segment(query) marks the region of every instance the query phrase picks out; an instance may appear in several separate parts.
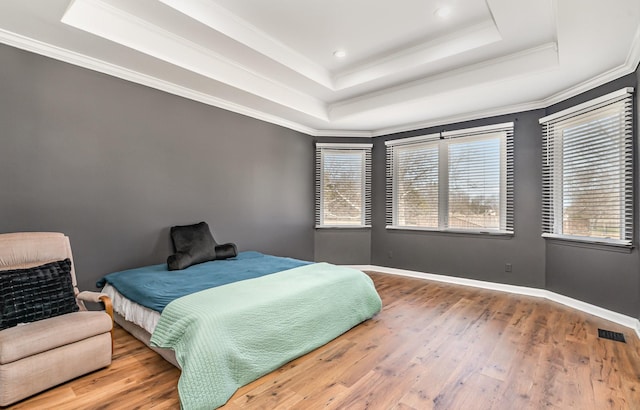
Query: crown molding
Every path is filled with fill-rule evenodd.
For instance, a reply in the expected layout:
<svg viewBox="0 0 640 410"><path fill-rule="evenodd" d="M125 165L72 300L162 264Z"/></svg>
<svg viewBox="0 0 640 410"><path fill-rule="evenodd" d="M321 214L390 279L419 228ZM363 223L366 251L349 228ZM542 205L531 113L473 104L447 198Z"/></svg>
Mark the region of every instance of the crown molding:
<svg viewBox="0 0 640 410"><path fill-rule="evenodd" d="M573 97L636 71L640 62L640 25L633 38L630 50L625 61L622 65L611 69L589 80L583 82L575 86L559 92L543 100L543 104L545 104L545 108Z"/></svg>
<svg viewBox="0 0 640 410"><path fill-rule="evenodd" d="M601 318L622 325L634 331L640 339L640 320L626 315L559 294L545 289L534 288L522 286L499 283L437 274L425 273L416 271L372 265L348 265L348 267L364 271L370 271L429 280L434 281L497 291L546 299Z"/></svg>
<svg viewBox="0 0 640 410"><path fill-rule="evenodd" d="M256 110L182 86L126 68L46 43L4 30L0 28L0 42L16 48L31 52L60 61L81 67L172 94L256 119L277 125L312 136L316 136L318 131L307 126Z"/></svg>
<svg viewBox="0 0 640 410"><path fill-rule="evenodd" d="M24 36L0 28L0 42L17 48L122 79L153 88L162 91L223 109L287 128L315 137L345 137L368 138L452 123L540 108L539 104L545 104L540 102L515 106L508 106L493 110L480 111L475 113L446 118L441 120L416 123L398 127L392 127L373 131L365 130L316 129L257 110L200 92L126 68Z"/></svg>
<svg viewBox="0 0 640 410"><path fill-rule="evenodd" d="M68 8L62 17L61 22L75 28L121 45L222 83L309 116L322 120L328 120L326 104L322 101L289 86L266 77L255 70L238 63L222 55L202 46L102 0L75 0Z"/></svg>
<svg viewBox="0 0 640 410"><path fill-rule="evenodd" d="M634 38L633 38L631 47L626 60L625 65L636 68L640 65L640 24L636 31Z"/></svg>
<svg viewBox="0 0 640 410"><path fill-rule="evenodd" d="M330 72L301 54L260 30L255 26L240 18L225 8L212 1L204 0L158 0L161 2L179 12L235 40L285 66L290 68L311 80L329 89L335 89Z"/></svg>
<svg viewBox="0 0 640 410"><path fill-rule="evenodd" d="M515 105L511 105L454 116L443 118L437 120L414 123L405 125L374 130L371 133L373 137L377 137L426 128L440 126L458 122L470 121L490 117L547 108L550 106L568 99L629 74L634 73L640 64L640 25L633 39L632 46L624 64L607 71L598 76L572 87L561 91L553 95L542 100L534 101Z"/></svg>
<svg viewBox="0 0 640 410"><path fill-rule="evenodd" d="M398 72L437 61L471 50L485 46L503 40L493 20L490 20L455 32L447 36L439 37L431 41L397 51L365 63L356 65L336 73L333 78L334 82L334 90L340 90L360 85Z"/></svg>
<svg viewBox="0 0 640 410"><path fill-rule="evenodd" d="M539 45L531 48L456 69L428 77L405 83L392 87L330 104L328 109L330 122L345 119L360 115L364 112L372 113L378 110L390 110L395 105L402 105L408 102L420 100L433 95L466 89L488 84L496 84L537 72L557 67L558 63L557 44L552 42Z"/></svg>
<svg viewBox="0 0 640 410"><path fill-rule="evenodd" d="M347 68L331 72L238 16L227 9L211 1L205 0L158 0L169 7L233 39L306 77L332 91L337 91L357 86L409 68L446 58L459 53L491 44L503 40L494 20L490 19L482 23L459 30L449 35L374 58L362 63L353 65ZM85 1L100 1L98 0L81 0Z"/></svg>
<svg viewBox="0 0 640 410"><path fill-rule="evenodd" d="M0 42L10 46L102 73L206 104L290 129L313 137L354 137L361 138L376 137L454 123L545 108L626 75L635 72L640 62L640 26L632 42L632 46L624 64L589 80L544 99L515 105L510 105L432 120L372 130L317 129L292 121L216 97L117 65L2 29L0 29Z"/></svg>
<svg viewBox="0 0 640 410"><path fill-rule="evenodd" d="M542 101L533 101L535 102L511 105L454 116L447 117L436 120L432 120L404 125L397 127L391 127L372 131L372 137L377 137L384 136L427 128L442 126L462 122L488 118L502 115L515 114L522 112L544 108L546 107Z"/></svg>
<svg viewBox="0 0 640 410"><path fill-rule="evenodd" d="M345 130L314 130L312 136L319 137L347 137L366 138L370 138L373 136L371 131L361 131L357 130L353 131Z"/></svg>

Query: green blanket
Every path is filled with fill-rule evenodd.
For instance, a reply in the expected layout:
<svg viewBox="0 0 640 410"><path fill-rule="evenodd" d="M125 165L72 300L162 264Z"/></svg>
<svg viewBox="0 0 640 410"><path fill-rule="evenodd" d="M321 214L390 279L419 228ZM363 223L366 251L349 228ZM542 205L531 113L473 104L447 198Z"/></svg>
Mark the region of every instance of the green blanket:
<svg viewBox="0 0 640 410"><path fill-rule="evenodd" d="M178 385L181 404L184 409L212 409L223 405L239 387L324 344L377 313L381 308L381 301L370 278L358 270L322 263L318 263L206 290L176 299L165 308L151 339L152 346L173 349L182 370Z"/></svg>

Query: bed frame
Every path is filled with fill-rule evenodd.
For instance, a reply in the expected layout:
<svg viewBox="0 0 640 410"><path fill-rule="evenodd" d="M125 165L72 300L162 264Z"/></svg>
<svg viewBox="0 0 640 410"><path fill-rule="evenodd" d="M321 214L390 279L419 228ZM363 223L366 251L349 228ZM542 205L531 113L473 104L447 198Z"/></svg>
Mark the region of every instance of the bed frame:
<svg viewBox="0 0 640 410"><path fill-rule="evenodd" d="M164 359L176 367L180 369L180 367L176 359L175 352L170 349L166 349L150 346L150 342L151 334L141 327L127 320L118 313L114 312L114 321L130 334L160 355Z"/></svg>

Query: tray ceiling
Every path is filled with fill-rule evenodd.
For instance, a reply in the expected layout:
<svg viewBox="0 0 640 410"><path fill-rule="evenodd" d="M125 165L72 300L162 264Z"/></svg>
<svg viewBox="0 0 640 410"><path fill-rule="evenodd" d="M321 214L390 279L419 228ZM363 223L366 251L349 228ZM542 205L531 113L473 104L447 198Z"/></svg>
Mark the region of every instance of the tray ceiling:
<svg viewBox="0 0 640 410"><path fill-rule="evenodd" d="M543 107L634 71L640 60L640 2L633 0L407 0L392 2L381 0L282 0L276 1L248 0L3 0L0 4L0 42L18 47L313 135L366 137L493 115ZM451 12L444 18L437 14L447 10ZM335 57L339 50L347 55Z"/></svg>

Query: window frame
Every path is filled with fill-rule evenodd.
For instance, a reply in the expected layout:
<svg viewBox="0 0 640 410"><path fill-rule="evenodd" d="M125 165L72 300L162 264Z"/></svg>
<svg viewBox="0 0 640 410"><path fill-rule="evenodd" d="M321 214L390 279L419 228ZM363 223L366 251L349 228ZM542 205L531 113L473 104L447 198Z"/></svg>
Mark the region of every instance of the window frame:
<svg viewBox="0 0 640 410"><path fill-rule="evenodd" d="M513 201L513 183L514 179L513 156L513 142L514 122L504 123L437 133L401 139L386 141L387 151L387 168L386 229L395 230L407 230L454 233L511 236L514 234ZM500 216L498 228L452 228L449 224L450 205L449 152L450 145L492 139L499 138L499 145L500 167L498 184L500 188L499 199ZM417 148L426 145L435 145L438 150L438 207L437 211L438 219L438 227L400 225L398 221L399 214L397 197L399 184L398 177L398 152L411 147Z"/></svg>
<svg viewBox="0 0 640 410"><path fill-rule="evenodd" d="M356 229L371 228L371 185L372 163L372 150L373 144L347 143L316 143L315 176L316 193L315 210L315 229L322 229L329 228L334 229ZM362 206L360 224L324 224L324 191L323 182L325 173L324 160L325 153L339 153L339 152L360 154L362 159L361 188L361 200Z"/></svg>
<svg viewBox="0 0 640 410"><path fill-rule="evenodd" d="M634 240L635 203L634 158L635 144L633 134L633 87L627 87L539 119L542 129L542 183L543 187L542 204L542 238L592 245L632 249ZM622 119L622 124L617 131L622 145L618 145L625 159L621 161L622 167L618 169L622 175L621 183L624 187L621 191L624 198L620 200L621 212L619 228L623 233L623 239L573 235L564 233L564 216L566 212L564 205L564 158L563 145L564 131L597 121L611 115L606 112L615 108Z"/></svg>

